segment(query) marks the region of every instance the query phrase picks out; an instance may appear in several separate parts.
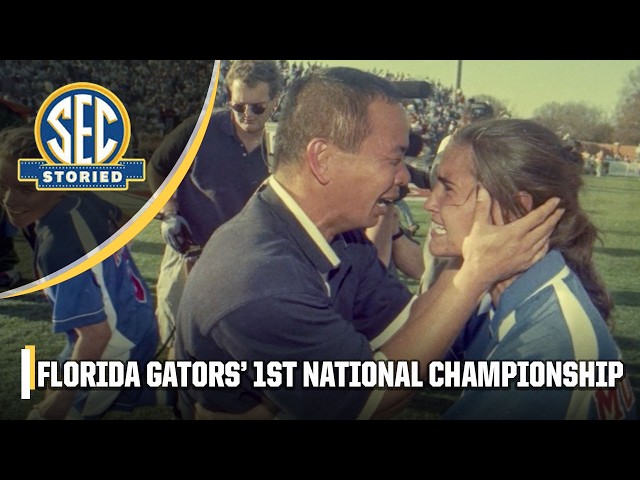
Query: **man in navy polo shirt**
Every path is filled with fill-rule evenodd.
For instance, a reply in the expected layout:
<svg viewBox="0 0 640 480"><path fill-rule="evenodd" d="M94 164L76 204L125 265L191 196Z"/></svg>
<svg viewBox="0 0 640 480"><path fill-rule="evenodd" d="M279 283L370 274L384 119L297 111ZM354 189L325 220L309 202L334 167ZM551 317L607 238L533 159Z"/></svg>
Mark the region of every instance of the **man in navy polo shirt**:
<svg viewBox="0 0 640 480"><path fill-rule="evenodd" d="M190 169L172 198L161 208L162 233L167 244L161 265L157 283L157 315L163 344L169 348L168 357L172 358L173 333L178 304L181 297L188 270L207 240L218 227L238 213L251 195L268 176L268 158L264 134L265 124L277 108L283 87L283 78L277 63L272 60L236 60L232 64L225 81L229 102L228 106L215 110L211 115L203 141ZM152 156L148 173L151 190L156 191L170 173L183 152L196 125L198 115L188 118L168 135Z"/></svg>
<svg viewBox="0 0 640 480"><path fill-rule="evenodd" d="M548 237L560 214L553 200L516 222L502 226L491 225L490 200L485 190L478 190L475 225L465 245L464 263L457 269L446 270L430 290L416 299L378 260L376 249L362 234L362 228L373 227L410 179L402 158L408 146L409 126L400 95L390 83L376 75L349 68L322 69L299 78L290 86L279 123L273 175L236 217L218 229L208 242L187 281L177 320L176 359L192 361L246 362L246 370L239 371L239 385L181 388L178 407L183 418L260 418L331 419L386 418L399 410L412 393L412 389L351 387L349 373L346 388L304 388L301 368L294 369L290 387L262 386L254 362L297 362L299 368L304 361L419 361L419 377L426 378L428 362L442 357L477 305L479 298L494 281L529 266L545 253Z"/></svg>

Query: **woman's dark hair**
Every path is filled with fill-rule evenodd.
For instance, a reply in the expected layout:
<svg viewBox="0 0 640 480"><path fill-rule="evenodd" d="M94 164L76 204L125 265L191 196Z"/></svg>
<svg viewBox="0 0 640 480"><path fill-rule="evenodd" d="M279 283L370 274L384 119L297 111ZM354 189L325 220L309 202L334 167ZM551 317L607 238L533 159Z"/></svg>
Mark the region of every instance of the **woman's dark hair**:
<svg viewBox="0 0 640 480"><path fill-rule="evenodd" d="M550 238L550 248L560 250L571 269L578 275L594 304L611 327L609 319L613 304L602 280L595 268L593 260L594 243L600 239L598 230L581 206L579 200L579 193L582 186L583 159L573 148L564 145L557 135L545 127L533 121L513 119L497 119L475 122L457 132L452 140L452 145L471 148L477 180L487 189L493 199L499 202L506 218L508 214L519 218L527 212L518 199L518 192L527 192L533 197L533 209L552 197L561 198L560 207L566 210Z"/></svg>

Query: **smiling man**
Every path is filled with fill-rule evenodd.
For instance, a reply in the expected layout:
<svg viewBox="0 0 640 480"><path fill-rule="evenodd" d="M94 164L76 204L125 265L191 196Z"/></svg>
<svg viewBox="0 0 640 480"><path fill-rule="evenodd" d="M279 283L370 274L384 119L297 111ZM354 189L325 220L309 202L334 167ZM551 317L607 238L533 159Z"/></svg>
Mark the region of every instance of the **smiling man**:
<svg viewBox="0 0 640 480"><path fill-rule="evenodd" d="M362 387L332 388L304 388L301 363L314 361L355 362L419 360L419 376L426 377L428 362L444 355L481 296L495 280L525 268L544 254L548 235L559 218L553 200L509 226L490 226L490 200L483 191L477 196L478 209L462 267L445 272L430 291L417 298L382 265L372 244L364 237L363 228L374 226L410 179L402 158L408 146L409 124L398 93L390 83L380 77L351 68L322 69L297 79L289 88L279 124L274 156L274 173L237 216L214 233L188 278L177 321L176 359L192 361L246 361L238 386L180 389L179 406L183 418L257 418L328 419L385 418L396 412L411 395L412 389ZM298 365L287 388L261 385L262 373L253 368L261 363ZM347 372L346 383L359 384Z"/></svg>

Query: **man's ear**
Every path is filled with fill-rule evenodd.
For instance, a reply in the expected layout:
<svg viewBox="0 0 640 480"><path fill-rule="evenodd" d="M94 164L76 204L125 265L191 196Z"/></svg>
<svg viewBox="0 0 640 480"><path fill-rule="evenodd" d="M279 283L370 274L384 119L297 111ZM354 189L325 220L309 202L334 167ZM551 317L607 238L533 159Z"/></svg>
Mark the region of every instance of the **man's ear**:
<svg viewBox="0 0 640 480"><path fill-rule="evenodd" d="M269 117L270 118L273 116L278 109L283 98L283 94L278 94L273 100L272 109L271 113Z"/></svg>
<svg viewBox="0 0 640 480"><path fill-rule="evenodd" d="M306 156L308 165L310 170L322 186L328 184L330 180L329 169L329 160L331 156L331 149L326 140L322 138L314 138L307 144Z"/></svg>

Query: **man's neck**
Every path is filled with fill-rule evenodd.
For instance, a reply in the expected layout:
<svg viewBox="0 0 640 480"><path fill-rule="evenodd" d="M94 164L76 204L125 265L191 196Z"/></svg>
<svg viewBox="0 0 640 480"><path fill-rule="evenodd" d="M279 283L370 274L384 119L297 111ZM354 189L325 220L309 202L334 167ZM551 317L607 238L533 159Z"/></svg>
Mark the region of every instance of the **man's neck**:
<svg viewBox="0 0 640 480"><path fill-rule="evenodd" d="M284 188L316 226L324 238L330 243L338 232L334 226L333 209L327 203L327 196L317 190L317 185L313 182L306 182L299 176L294 175L290 176L278 171L274 176L280 185Z"/></svg>
<svg viewBox="0 0 640 480"><path fill-rule="evenodd" d="M250 153L261 145L263 141L264 129L260 131L253 133L246 132L238 127L234 124L235 131L238 137L245 147L248 152Z"/></svg>

